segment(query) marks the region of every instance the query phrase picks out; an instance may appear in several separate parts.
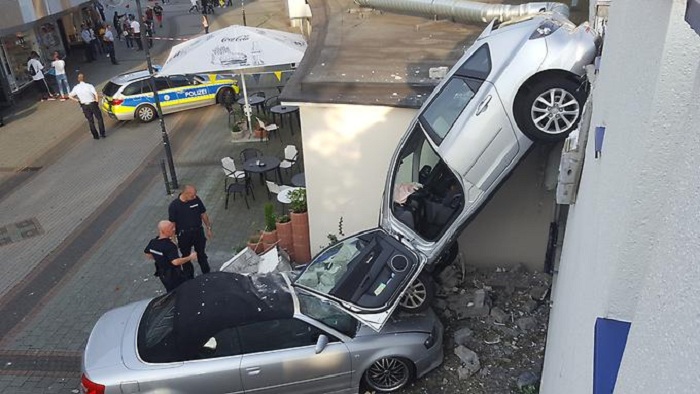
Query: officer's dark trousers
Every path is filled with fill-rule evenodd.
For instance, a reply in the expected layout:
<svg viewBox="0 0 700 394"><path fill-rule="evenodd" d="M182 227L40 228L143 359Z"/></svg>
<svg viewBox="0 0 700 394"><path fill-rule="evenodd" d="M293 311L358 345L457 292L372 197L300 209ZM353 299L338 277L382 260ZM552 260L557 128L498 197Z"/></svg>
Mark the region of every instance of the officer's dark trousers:
<svg viewBox="0 0 700 394"><path fill-rule="evenodd" d="M99 138L97 130L94 123L93 117L97 120L100 134L99 135L103 137L105 136L105 127L102 115L97 102L91 102L89 105L81 104L81 108L86 119L87 119L90 130L92 134L95 139Z"/></svg>
<svg viewBox="0 0 700 394"><path fill-rule="evenodd" d="M192 246L197 254L197 262L199 263L202 273L210 273L210 267L208 263L208 258L205 251L206 243L206 239L203 228L200 228L188 230L182 230L178 232L178 246L182 256L187 256L192 252ZM192 263L189 262L182 265L183 270L188 278L194 278L194 268Z"/></svg>

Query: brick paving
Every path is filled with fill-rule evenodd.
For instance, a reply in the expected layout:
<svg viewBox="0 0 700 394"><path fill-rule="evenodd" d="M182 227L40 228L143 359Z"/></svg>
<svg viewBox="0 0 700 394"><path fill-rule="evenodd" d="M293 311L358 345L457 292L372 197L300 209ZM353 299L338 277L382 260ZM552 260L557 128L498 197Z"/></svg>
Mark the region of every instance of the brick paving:
<svg viewBox="0 0 700 394"><path fill-rule="evenodd" d="M155 223L167 215L167 206L174 196L166 196L158 163L162 155L159 123L146 124L108 122L108 139L93 141L77 108L67 103L45 102L31 105L21 114L10 118L6 127L0 130L0 205L0 226L35 217L45 233L35 237L0 247L0 262L4 275L0 277L0 312L4 317L0 323L0 393L71 393L78 387L80 357L89 333L98 317L109 309L162 293L162 286L153 275L153 265L143 258L142 247L155 233ZM282 155L283 145L278 141L232 143L227 127L227 114L221 107L212 106L165 117L173 148L180 184L192 183L196 185L214 223L214 237L207 248L213 270L218 268L252 232L262 227L264 203L268 201L266 189L256 181L250 210L239 198L224 211L223 172L220 167L220 157L232 156L240 166L238 154L244 147L257 147L267 154ZM284 28L284 10L275 0L266 0L245 5L248 24L271 28ZM118 51L120 66L111 67L107 58L83 67L96 84L132 67L142 67L138 52ZM200 27L195 15L186 15L186 2L178 1L166 10L166 29L170 24L169 34L195 34ZM239 22L240 10L218 10L212 27ZM298 128L293 140L288 130L281 131L286 143L300 144ZM169 42L156 44L156 52L164 53ZM35 167L31 172L13 173L24 167ZM18 130L31 130L22 135Z"/></svg>

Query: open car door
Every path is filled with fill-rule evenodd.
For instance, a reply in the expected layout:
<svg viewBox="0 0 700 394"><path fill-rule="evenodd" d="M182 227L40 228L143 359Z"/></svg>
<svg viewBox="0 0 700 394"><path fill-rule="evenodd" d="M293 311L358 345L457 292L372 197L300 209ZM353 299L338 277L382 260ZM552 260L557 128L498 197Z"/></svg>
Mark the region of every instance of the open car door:
<svg viewBox="0 0 700 394"><path fill-rule="evenodd" d="M314 258L300 275L294 280L294 286L302 288L321 298L333 301L350 314L374 330L379 331L397 306L400 298L408 287L418 275L425 264L425 258L416 253L382 229L376 228L349 237L325 249Z"/></svg>

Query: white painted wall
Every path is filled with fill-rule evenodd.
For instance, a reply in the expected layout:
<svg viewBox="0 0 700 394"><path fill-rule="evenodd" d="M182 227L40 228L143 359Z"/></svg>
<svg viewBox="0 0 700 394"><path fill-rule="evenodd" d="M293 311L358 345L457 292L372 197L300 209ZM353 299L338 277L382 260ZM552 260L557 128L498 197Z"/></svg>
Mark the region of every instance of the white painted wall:
<svg viewBox="0 0 700 394"><path fill-rule="evenodd" d="M700 243L697 238L700 228L697 204L700 199L700 126L700 39L683 20L686 0L651 1L616 0L612 3L601 69L594 93L594 109L591 128L604 123L607 128L602 158L593 159L594 135L591 131L577 205L571 207L550 321L541 390L543 394L592 393L594 323L598 316L631 322L632 326L615 393L687 393L700 391L700 343L696 335L700 314Z"/></svg>
<svg viewBox="0 0 700 394"><path fill-rule="evenodd" d="M338 234L338 223L342 216L344 234L348 235L377 226L381 201L390 160L397 145L417 110L377 106L342 105L330 104L300 104L300 110L304 164L307 186L312 256L319 252L321 247L328 244L327 234Z"/></svg>

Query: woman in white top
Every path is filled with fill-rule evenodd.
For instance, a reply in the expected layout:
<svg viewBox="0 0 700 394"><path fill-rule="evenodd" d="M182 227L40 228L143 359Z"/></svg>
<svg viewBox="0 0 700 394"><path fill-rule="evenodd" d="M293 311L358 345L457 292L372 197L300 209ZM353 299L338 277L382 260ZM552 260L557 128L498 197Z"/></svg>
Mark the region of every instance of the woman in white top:
<svg viewBox="0 0 700 394"><path fill-rule="evenodd" d="M59 91L61 96L60 101L65 101L68 99L68 95L71 90L66 74L65 69L65 61L60 58L58 52L54 52L54 60L51 64L55 71L55 76L58 86Z"/></svg>

